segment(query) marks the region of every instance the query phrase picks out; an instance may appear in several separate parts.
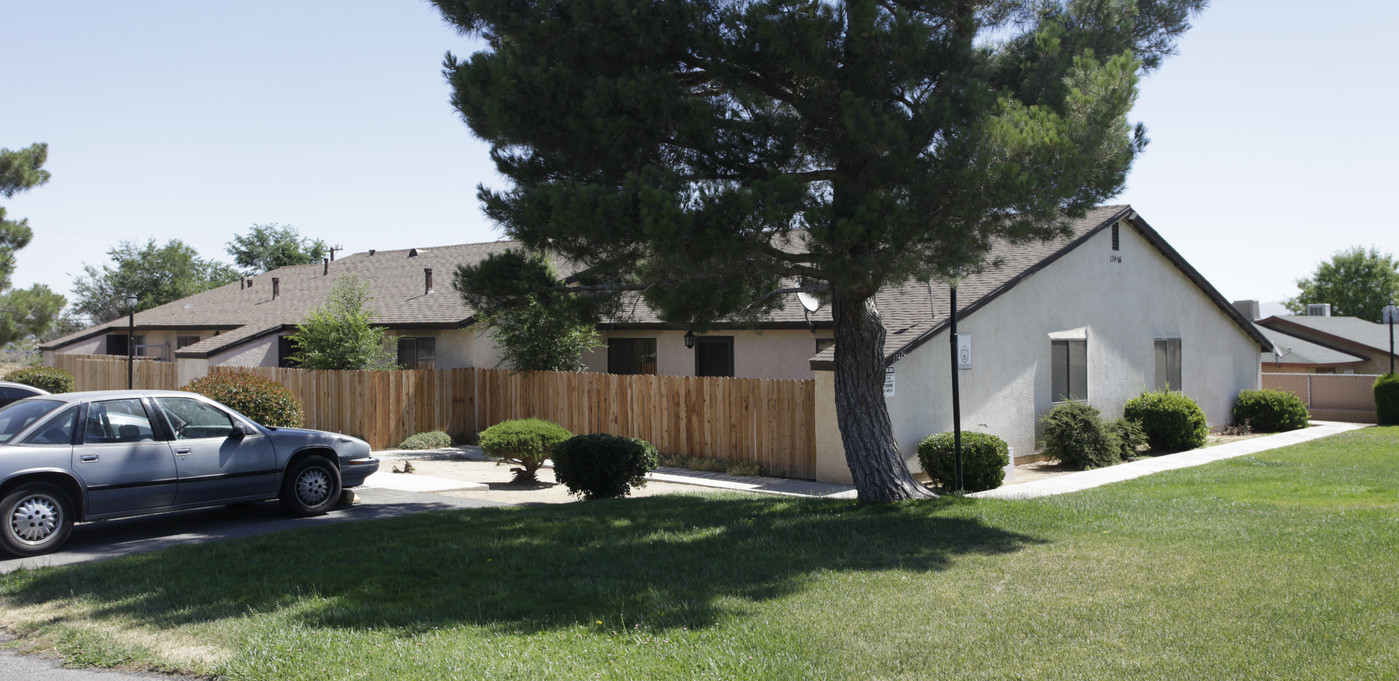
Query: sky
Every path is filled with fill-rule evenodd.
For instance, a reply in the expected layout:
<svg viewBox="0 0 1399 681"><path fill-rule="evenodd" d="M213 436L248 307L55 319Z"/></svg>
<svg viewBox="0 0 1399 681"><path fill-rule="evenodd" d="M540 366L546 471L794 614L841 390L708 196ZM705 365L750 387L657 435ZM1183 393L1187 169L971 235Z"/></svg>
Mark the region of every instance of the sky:
<svg viewBox="0 0 1399 681"><path fill-rule="evenodd" d="M0 34L7 64L0 82L0 149L48 142L50 183L3 202L11 218L28 218L35 239L17 255L16 287L42 283L66 296L85 265L103 266L117 242L182 239L206 257L228 261L227 242L258 224L280 223L345 249L342 254L496 240L503 235L480 211L475 186L507 187L479 142L452 108L440 65L448 50L462 57L478 48L422 1L241 0L236 3L0 0ZM1132 168L1126 191L1110 203L1128 203L1229 300L1277 302L1297 294L1296 280L1313 273L1318 263L1353 245L1399 251L1395 213L1385 208L1399 174L1399 70L1391 46L1399 2L1346 0L1320 5L1313 2L1216 0L1180 42L1178 54L1143 80L1132 120L1146 124L1151 143Z"/></svg>

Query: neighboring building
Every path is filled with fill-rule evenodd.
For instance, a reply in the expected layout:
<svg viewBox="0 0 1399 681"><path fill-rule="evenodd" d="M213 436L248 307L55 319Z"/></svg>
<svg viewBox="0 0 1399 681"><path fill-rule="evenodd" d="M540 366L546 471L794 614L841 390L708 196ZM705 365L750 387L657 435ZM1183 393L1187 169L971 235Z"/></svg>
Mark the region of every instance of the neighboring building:
<svg viewBox="0 0 1399 681"><path fill-rule="evenodd" d="M1272 333L1278 356L1272 359L1272 353L1266 353L1262 358L1264 372L1277 372L1381 374L1389 371L1391 357L1389 329L1387 325L1351 317L1330 316L1328 305L1324 313L1312 315L1289 315L1271 316L1256 323L1268 333ZM1294 353L1302 356L1289 368L1288 360Z"/></svg>
<svg viewBox="0 0 1399 681"><path fill-rule="evenodd" d="M1074 224L1068 238L1046 243L994 247L987 261L1001 261L1003 266L966 277L958 290L958 332L966 337L970 368L960 370L960 400L962 429L992 433L1006 440L1021 460L1036 450L1038 419L1064 398L1085 400L1109 418L1120 417L1124 403L1144 390L1167 387L1181 390L1201 404L1211 427L1228 424L1238 392L1260 386L1259 352L1272 350L1270 342L1128 206L1099 207ZM916 445L925 435L951 430L949 311L948 287L937 282L912 284L879 294L878 304L889 332L885 350L894 394L887 399L897 441L911 467L917 470ZM849 480L835 419L831 351L825 351L811 362L817 373L817 477L824 480Z"/></svg>
<svg viewBox="0 0 1399 681"><path fill-rule="evenodd" d="M1120 416L1123 403L1147 388L1179 388L1202 404L1211 425L1225 425L1239 391L1259 387L1259 353L1272 351L1270 342L1128 206L1099 207L1072 224L1068 237L1048 242L993 246L986 271L967 276L959 288L959 331L969 345L971 368L961 371L962 427L1000 435L1021 458L1035 451L1038 418L1062 399L1084 399L1110 417ZM476 333L474 312L449 285L457 267L513 246L514 241L361 253L326 264L286 267L134 315L136 343L143 354L178 361L180 384L207 373L209 366L285 366L290 349L286 338L310 311L323 304L334 280L349 273L368 283L377 319L396 339L400 362L408 367L497 367L502 356L487 335ZM598 326L607 345L583 358L592 371L817 380L818 478L849 479L834 415L831 319L827 307L808 314L794 297L759 323L721 325L686 342L687 330L668 326L639 301L627 316ZM916 468L916 444L926 435L951 429L947 285L911 282L879 291L876 301L888 332L885 353L894 391L887 401L899 446ZM54 353L126 354L127 319L118 319L42 345L49 364Z"/></svg>

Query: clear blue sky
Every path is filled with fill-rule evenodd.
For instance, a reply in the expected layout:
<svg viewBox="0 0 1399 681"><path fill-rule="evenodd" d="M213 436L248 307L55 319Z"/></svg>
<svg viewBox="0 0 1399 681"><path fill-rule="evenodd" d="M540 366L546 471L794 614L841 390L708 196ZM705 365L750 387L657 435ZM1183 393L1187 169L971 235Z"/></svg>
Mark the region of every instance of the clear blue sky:
<svg viewBox="0 0 1399 681"><path fill-rule="evenodd" d="M354 252L494 240L501 235L479 212L475 185L503 186L480 143L451 109L439 66L446 50L468 55L473 45L445 25L429 4L415 0L340 2L309 0L206 2L0 2L0 39L6 47L6 73L0 84L0 147L14 149L39 141L50 143L51 183L5 202L11 216L29 218L35 240L18 254L17 287L41 282L66 295L84 264L107 264L106 250L122 240L183 239L207 256L228 260L224 244L255 224L282 222ZM1152 143L1137 163L1122 196L1227 297L1279 301L1296 293L1295 281L1335 252L1357 244L1399 251L1399 230L1388 203L1399 175L1399 94L1391 28L1399 23L1399 2L1246 2L1217 0L1180 44L1180 53L1144 81L1133 118L1146 124Z"/></svg>

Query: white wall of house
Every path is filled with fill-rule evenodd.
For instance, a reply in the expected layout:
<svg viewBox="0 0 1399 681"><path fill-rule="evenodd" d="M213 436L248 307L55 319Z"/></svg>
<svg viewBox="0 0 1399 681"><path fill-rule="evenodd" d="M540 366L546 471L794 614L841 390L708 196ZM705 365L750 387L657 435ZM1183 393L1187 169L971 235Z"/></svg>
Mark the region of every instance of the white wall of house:
<svg viewBox="0 0 1399 681"><path fill-rule="evenodd" d="M819 331L814 336L810 330L717 330L700 336L732 337L734 342L734 377L809 380L814 377L808 361L815 353L815 338L830 338L830 330ZM657 370L658 375L695 376L695 350L684 346L684 331L666 330L613 330L600 333L605 343L610 338L648 338L656 340ZM583 360L589 371L606 373L608 368L607 346L604 345L584 355Z"/></svg>
<svg viewBox="0 0 1399 681"><path fill-rule="evenodd" d="M1051 336L1077 336L1087 339L1087 401L1109 418L1119 417L1126 401L1155 385L1155 339L1181 339L1181 389L1201 405L1211 426L1227 424L1238 392L1259 386L1258 345L1165 257L1124 223L1120 233L1121 251L1112 251L1110 230L1103 231L959 323L959 333L972 335L972 369L959 371L963 430L989 432L1007 441L1018 457L1036 451L1037 419L1053 407ZM895 394L887 400L897 442L913 470L917 471L916 446L925 436L952 429L948 336L943 332L895 363ZM833 469L837 455L843 461L843 450L826 445L817 454L830 460L817 471ZM824 397L818 378L818 404Z"/></svg>
<svg viewBox="0 0 1399 681"><path fill-rule="evenodd" d="M227 351L213 354L208 359L208 366L267 367L278 367L278 336L274 334L251 340L247 343L239 344Z"/></svg>
<svg viewBox="0 0 1399 681"><path fill-rule="evenodd" d="M436 339L436 358L434 368L443 369L476 367L481 368L495 368L500 358L499 351L488 338L483 339L473 328L461 329L397 330L387 333L391 337L430 337ZM395 348L396 341L390 341L390 349Z"/></svg>

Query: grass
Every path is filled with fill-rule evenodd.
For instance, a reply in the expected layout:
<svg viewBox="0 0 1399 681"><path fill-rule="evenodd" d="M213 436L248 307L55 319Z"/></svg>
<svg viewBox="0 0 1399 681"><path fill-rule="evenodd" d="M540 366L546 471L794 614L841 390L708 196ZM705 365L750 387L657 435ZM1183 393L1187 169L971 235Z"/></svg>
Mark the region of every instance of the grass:
<svg viewBox="0 0 1399 681"><path fill-rule="evenodd" d="M523 508L474 510L336 525L179 548L95 564L21 572L0 577L0 622L81 664L182 669L234 679L1180 679L1399 679L1399 427L1367 429L1280 450L1038 501L947 499L870 509L839 501L751 497L671 496Z"/></svg>

